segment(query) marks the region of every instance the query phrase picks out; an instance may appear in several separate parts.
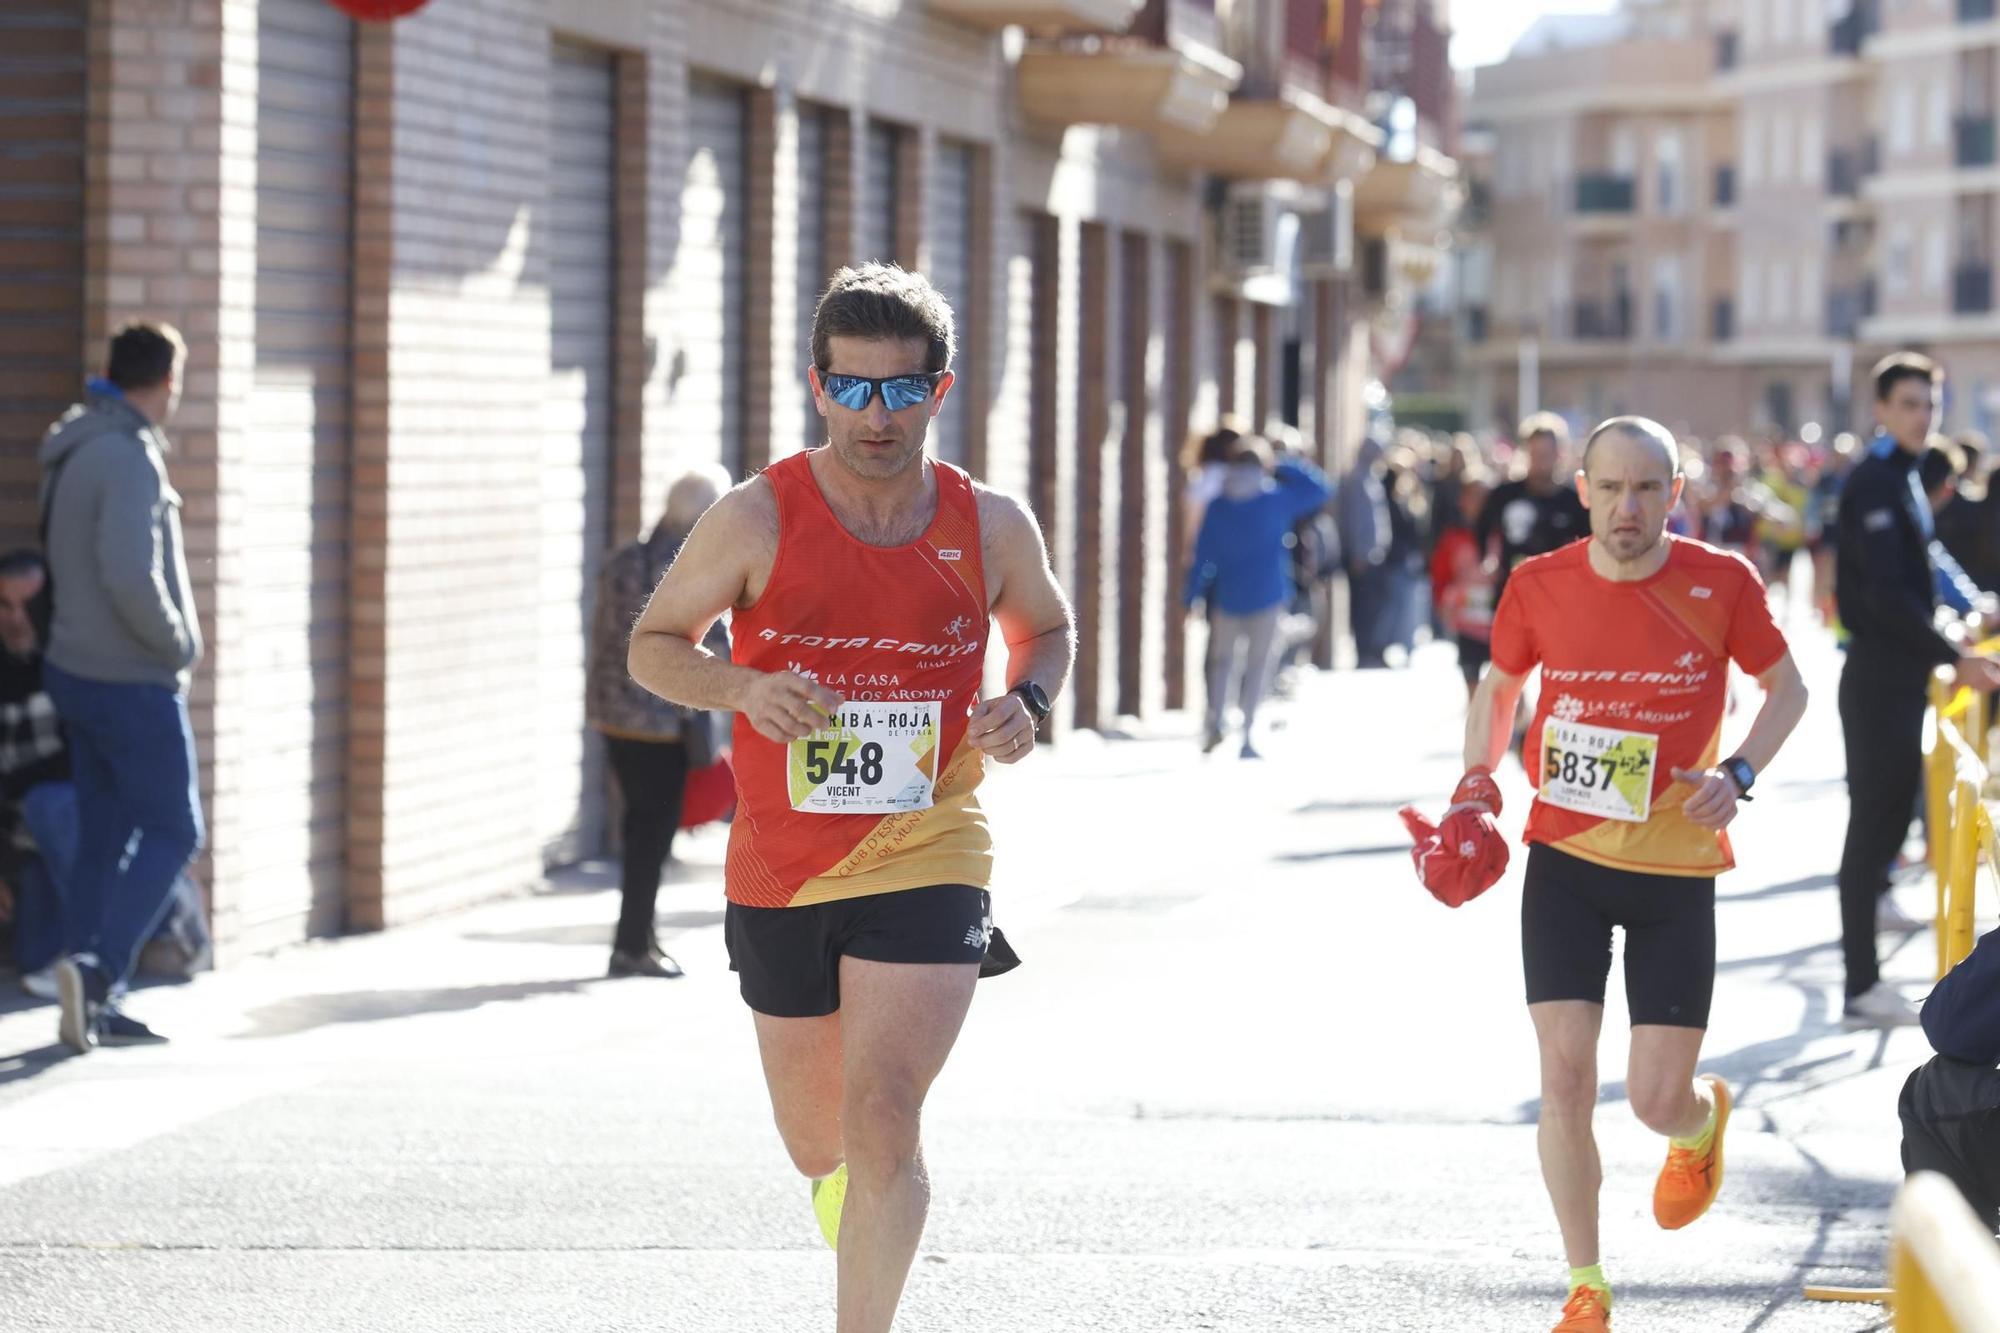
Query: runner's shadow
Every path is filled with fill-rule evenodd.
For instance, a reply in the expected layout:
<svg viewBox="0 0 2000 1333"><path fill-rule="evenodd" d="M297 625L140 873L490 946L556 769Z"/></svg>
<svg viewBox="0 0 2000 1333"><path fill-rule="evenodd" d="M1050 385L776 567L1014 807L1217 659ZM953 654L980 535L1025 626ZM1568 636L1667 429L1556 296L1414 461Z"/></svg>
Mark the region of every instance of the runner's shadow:
<svg viewBox="0 0 2000 1333"><path fill-rule="evenodd" d="M1304 851L1280 853L1270 858L1274 862L1289 864L1307 864L1330 860L1398 854L1408 855L1410 848L1408 840L1397 843L1340 848L1317 851Z"/></svg>
<svg viewBox="0 0 2000 1333"><path fill-rule="evenodd" d="M1717 895L1717 903L1756 901L1823 889L1836 886L1837 877L1829 872L1804 877L1739 893Z"/></svg>
<svg viewBox="0 0 2000 1333"><path fill-rule="evenodd" d="M10 1056L0 1057L0 1086L30 1079L61 1065L76 1054L60 1043L53 1044Z"/></svg>
<svg viewBox="0 0 2000 1333"><path fill-rule="evenodd" d="M1294 815L1310 815L1391 811L1429 799L1424 796L1408 796L1397 798L1367 798L1315 800L1293 810Z"/></svg>
<svg viewBox="0 0 2000 1333"><path fill-rule="evenodd" d="M249 1011L252 1028L240 1035L251 1040L289 1036L337 1024L385 1021L428 1014L470 1011L492 1003L516 1002L551 995L578 993L602 978L486 985L452 989L358 991L293 997Z"/></svg>

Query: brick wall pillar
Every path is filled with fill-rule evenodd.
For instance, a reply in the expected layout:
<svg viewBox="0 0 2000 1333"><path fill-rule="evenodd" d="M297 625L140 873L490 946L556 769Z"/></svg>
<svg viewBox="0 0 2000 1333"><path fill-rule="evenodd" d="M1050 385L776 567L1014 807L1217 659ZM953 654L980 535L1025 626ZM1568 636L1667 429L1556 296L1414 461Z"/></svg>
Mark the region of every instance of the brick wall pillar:
<svg viewBox="0 0 2000 1333"><path fill-rule="evenodd" d="M644 491L644 429L646 385L650 368L645 329L645 299L652 262L648 218L655 201L647 166L650 149L652 105L648 54L624 51L614 55L615 143L616 164L614 181L615 241L613 432L611 523L613 543L626 541L648 529L662 501Z"/></svg>
<svg viewBox="0 0 2000 1333"><path fill-rule="evenodd" d="M743 472L747 476L767 466L773 456L775 339L781 329L789 335L792 284L775 282L779 117L790 110L780 106L780 94L773 87L759 87L748 90L745 205L744 418ZM781 416L788 432L796 421L795 413Z"/></svg>

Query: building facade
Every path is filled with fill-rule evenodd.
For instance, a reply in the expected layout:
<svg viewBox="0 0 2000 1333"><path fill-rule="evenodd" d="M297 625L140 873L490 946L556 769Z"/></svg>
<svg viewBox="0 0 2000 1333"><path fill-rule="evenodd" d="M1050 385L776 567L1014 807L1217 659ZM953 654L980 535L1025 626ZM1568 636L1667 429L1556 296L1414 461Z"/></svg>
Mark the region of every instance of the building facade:
<svg viewBox="0 0 2000 1333"><path fill-rule="evenodd" d="M1373 176L1381 133L1366 119L1365 0L441 0L397 23L356 23L325 0L21 0L0 16L0 540L33 540L38 438L126 319L165 318L187 334L192 356L171 459L210 652L192 698L211 844L202 868L224 956L345 929L382 927L513 889L604 846L605 766L581 722L584 633L602 555L651 525L679 468L716 460L741 477L820 438L803 377L812 304L836 266L889 258L929 273L959 314L958 384L933 431L937 453L1031 503L1079 616L1080 656L1059 726L1088 728L1182 704L1192 667L1177 591L1185 547L1177 461L1186 435L1226 414L1296 424L1329 466L1352 453L1371 361L1369 322L1394 293L1394 265L1366 275L1366 257L1435 233L1443 157Z"/></svg>
<svg viewBox="0 0 2000 1333"><path fill-rule="evenodd" d="M1634 0L1609 26L1576 28L1549 19L1504 63L1477 72L1468 117L1478 127L1465 152L1473 200L1461 238L1461 334L1468 355L1461 388L1479 424L1503 424L1538 406L1592 419L1620 411L1648 412L1700 434L1757 429L1866 428L1866 369L1883 352L1910 345L1936 353L1952 372L1948 424L1991 431L2000 415L2000 325L1993 320L1994 79L2000 29L1986 0Z"/></svg>

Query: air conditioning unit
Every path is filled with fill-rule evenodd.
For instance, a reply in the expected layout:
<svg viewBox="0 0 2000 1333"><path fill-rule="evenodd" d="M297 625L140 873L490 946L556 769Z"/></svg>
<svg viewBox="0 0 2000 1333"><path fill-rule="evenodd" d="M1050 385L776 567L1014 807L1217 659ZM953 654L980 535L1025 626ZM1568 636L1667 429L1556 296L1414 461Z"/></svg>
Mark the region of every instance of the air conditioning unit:
<svg viewBox="0 0 2000 1333"><path fill-rule="evenodd" d="M1353 190L1351 181L1342 180L1330 192L1326 208L1300 214L1301 276L1307 279L1343 277L1351 271L1354 263Z"/></svg>
<svg viewBox="0 0 2000 1333"><path fill-rule="evenodd" d="M1220 278L1233 285L1276 271L1280 215L1284 210L1268 192L1260 190L1231 191L1222 199L1217 264Z"/></svg>

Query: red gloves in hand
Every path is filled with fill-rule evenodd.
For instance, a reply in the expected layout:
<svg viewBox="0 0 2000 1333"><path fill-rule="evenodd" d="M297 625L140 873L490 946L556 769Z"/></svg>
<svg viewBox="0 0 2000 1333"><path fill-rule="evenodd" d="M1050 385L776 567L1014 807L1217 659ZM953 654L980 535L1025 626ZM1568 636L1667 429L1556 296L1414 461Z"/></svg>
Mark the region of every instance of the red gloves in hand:
<svg viewBox="0 0 2000 1333"><path fill-rule="evenodd" d="M1415 841L1411 856L1420 880L1433 896L1449 907L1458 907L1482 894L1502 877L1509 862L1509 848L1493 817L1501 808L1501 792L1488 770L1474 768L1460 780L1442 823L1434 825L1413 807L1405 807L1398 812Z"/></svg>
<svg viewBox="0 0 2000 1333"><path fill-rule="evenodd" d="M1500 789L1490 770L1483 767L1475 767L1467 771L1461 778L1450 799L1450 805L1454 808L1462 805L1473 804L1484 806L1489 814L1497 816L1502 810L1502 797Z"/></svg>

